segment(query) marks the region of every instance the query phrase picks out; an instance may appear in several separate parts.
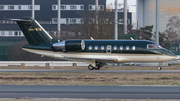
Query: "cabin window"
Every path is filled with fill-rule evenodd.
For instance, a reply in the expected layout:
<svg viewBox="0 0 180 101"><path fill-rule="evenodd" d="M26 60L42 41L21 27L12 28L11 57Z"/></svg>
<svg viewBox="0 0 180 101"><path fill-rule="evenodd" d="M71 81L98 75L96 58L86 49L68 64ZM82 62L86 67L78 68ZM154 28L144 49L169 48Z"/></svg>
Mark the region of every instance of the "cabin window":
<svg viewBox="0 0 180 101"><path fill-rule="evenodd" d="M136 50L136 47L134 46L133 45L132 50Z"/></svg>
<svg viewBox="0 0 180 101"><path fill-rule="evenodd" d="M129 46L126 46L126 50L129 50Z"/></svg>
<svg viewBox="0 0 180 101"><path fill-rule="evenodd" d="M154 49L163 48L161 46L154 44L148 44L147 47L147 49Z"/></svg>
<svg viewBox="0 0 180 101"><path fill-rule="evenodd" d="M95 46L95 50L98 50L98 46Z"/></svg>
<svg viewBox="0 0 180 101"><path fill-rule="evenodd" d="M123 46L120 46L120 50L123 50Z"/></svg>
<svg viewBox="0 0 180 101"><path fill-rule="evenodd" d="M114 46L114 50L117 50L117 46Z"/></svg>
<svg viewBox="0 0 180 101"><path fill-rule="evenodd" d="M89 50L92 50L92 46L89 46Z"/></svg>
<svg viewBox="0 0 180 101"><path fill-rule="evenodd" d="M101 50L104 50L106 48L103 46L101 46Z"/></svg>

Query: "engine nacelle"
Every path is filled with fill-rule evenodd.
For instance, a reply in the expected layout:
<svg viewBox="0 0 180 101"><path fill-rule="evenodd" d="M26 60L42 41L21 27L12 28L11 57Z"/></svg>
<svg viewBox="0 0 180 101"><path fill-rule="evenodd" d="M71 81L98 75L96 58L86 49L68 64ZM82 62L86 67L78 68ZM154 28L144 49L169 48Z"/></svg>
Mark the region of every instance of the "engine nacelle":
<svg viewBox="0 0 180 101"><path fill-rule="evenodd" d="M85 48L85 44L84 40L65 40L67 41L57 42L59 43L54 43L53 46L55 49L55 50L60 51L83 51Z"/></svg>

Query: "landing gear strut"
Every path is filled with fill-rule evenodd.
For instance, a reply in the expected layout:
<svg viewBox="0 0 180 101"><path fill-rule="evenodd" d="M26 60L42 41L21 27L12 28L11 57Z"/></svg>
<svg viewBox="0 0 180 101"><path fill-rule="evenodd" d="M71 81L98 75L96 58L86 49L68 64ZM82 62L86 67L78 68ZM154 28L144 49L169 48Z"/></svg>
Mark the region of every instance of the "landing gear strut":
<svg viewBox="0 0 180 101"><path fill-rule="evenodd" d="M159 64L157 68L158 70L162 70L161 63L160 61Z"/></svg>

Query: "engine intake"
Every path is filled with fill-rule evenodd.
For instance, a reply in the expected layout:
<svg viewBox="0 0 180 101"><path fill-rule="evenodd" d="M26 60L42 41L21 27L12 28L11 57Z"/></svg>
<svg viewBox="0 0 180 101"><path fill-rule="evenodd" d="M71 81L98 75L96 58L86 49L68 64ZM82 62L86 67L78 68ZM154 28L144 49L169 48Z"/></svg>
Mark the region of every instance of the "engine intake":
<svg viewBox="0 0 180 101"><path fill-rule="evenodd" d="M84 40L65 40L67 41L57 42L59 43L54 43L53 46L55 49L55 50L60 51L83 51L85 48L85 44Z"/></svg>

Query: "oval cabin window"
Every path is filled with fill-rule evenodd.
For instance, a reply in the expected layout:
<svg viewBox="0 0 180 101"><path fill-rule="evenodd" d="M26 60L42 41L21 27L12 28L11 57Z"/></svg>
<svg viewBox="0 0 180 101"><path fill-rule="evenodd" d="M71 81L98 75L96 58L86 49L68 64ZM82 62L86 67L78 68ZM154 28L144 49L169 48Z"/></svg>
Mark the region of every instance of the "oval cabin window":
<svg viewBox="0 0 180 101"><path fill-rule="evenodd" d="M95 46L95 50L98 50L98 46Z"/></svg>
<svg viewBox="0 0 180 101"><path fill-rule="evenodd" d="M133 45L132 50L136 50L136 47L134 46Z"/></svg>
<svg viewBox="0 0 180 101"><path fill-rule="evenodd" d="M103 46L101 46L101 50L104 50L106 48Z"/></svg>
<svg viewBox="0 0 180 101"><path fill-rule="evenodd" d="M117 46L114 46L114 50L117 50Z"/></svg>
<svg viewBox="0 0 180 101"><path fill-rule="evenodd" d="M129 50L129 46L126 46L126 50Z"/></svg>
<svg viewBox="0 0 180 101"><path fill-rule="evenodd" d="M92 50L92 46L89 46L89 50Z"/></svg>
<svg viewBox="0 0 180 101"><path fill-rule="evenodd" d="M123 46L120 46L120 50L123 50Z"/></svg>

